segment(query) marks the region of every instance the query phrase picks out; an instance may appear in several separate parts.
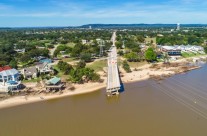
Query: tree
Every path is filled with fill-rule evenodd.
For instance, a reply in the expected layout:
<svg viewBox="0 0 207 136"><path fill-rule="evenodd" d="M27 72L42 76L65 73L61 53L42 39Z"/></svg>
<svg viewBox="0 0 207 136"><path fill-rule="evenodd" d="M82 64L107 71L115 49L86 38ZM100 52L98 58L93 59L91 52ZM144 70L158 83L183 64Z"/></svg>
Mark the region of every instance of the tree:
<svg viewBox="0 0 207 136"><path fill-rule="evenodd" d="M124 55L124 52L121 50L119 50L118 53L121 57L122 56Z"/></svg>
<svg viewBox="0 0 207 136"><path fill-rule="evenodd" d="M117 41L115 44L118 49L121 49L122 48L122 44L124 44L120 41Z"/></svg>
<svg viewBox="0 0 207 136"><path fill-rule="evenodd" d="M129 61L132 62L136 62L140 60L138 55L136 54L138 53L132 52L125 54L125 58Z"/></svg>
<svg viewBox="0 0 207 136"><path fill-rule="evenodd" d="M11 66L13 68L17 68L17 61L13 59L13 60L10 61L9 66Z"/></svg>
<svg viewBox="0 0 207 136"><path fill-rule="evenodd" d="M128 61L123 61L123 69L128 73L132 72L128 63L126 62Z"/></svg>
<svg viewBox="0 0 207 136"><path fill-rule="evenodd" d="M68 64L67 62L59 61L57 65L59 69L63 72L64 72L65 75L69 74L72 69L73 69L72 65Z"/></svg>
<svg viewBox="0 0 207 136"><path fill-rule="evenodd" d="M91 62L92 60L91 54L89 53L82 53L80 57L80 59L86 62Z"/></svg>
<svg viewBox="0 0 207 136"><path fill-rule="evenodd" d="M81 69L74 69L70 72L69 79L70 81L74 83L83 83L83 79L82 78L84 74L83 75L83 70Z"/></svg>
<svg viewBox="0 0 207 136"><path fill-rule="evenodd" d="M72 50L71 52L71 56L74 57L79 57L81 53L84 49L85 48L84 45L80 44L76 44Z"/></svg>
<svg viewBox="0 0 207 136"><path fill-rule="evenodd" d="M157 56L154 50L152 49L154 48L148 48L146 52L145 53L145 59L149 62L156 61L156 58Z"/></svg>

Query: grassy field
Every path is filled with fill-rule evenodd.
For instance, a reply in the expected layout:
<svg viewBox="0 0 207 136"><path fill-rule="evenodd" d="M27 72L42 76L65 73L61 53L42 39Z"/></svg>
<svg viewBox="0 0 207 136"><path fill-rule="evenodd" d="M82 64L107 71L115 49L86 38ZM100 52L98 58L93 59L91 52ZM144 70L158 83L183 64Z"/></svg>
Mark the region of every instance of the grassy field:
<svg viewBox="0 0 207 136"><path fill-rule="evenodd" d="M95 72L102 71L104 67L107 67L107 60L99 60L101 61L96 61L92 63L88 64L87 65L86 67L90 68L95 70Z"/></svg>
<svg viewBox="0 0 207 136"><path fill-rule="evenodd" d="M68 46L72 48L75 46L75 43L67 43L67 47Z"/></svg>
<svg viewBox="0 0 207 136"><path fill-rule="evenodd" d="M129 67L136 68L137 68L146 64L148 63L145 61L143 62L129 62L127 63L131 66Z"/></svg>
<svg viewBox="0 0 207 136"><path fill-rule="evenodd" d="M202 56L203 54L196 53L190 52L183 52L182 55L182 57L187 58L197 56Z"/></svg>

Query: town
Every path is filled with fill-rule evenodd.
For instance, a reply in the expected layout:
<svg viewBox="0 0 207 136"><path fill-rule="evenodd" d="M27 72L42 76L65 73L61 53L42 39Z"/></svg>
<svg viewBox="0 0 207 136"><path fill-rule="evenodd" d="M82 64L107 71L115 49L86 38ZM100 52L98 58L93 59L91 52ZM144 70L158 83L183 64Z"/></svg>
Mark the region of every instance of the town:
<svg viewBox="0 0 207 136"><path fill-rule="evenodd" d="M82 29L57 29L53 30L47 29L31 29L9 30L0 30L0 52L0 93L8 93L11 95L15 95L21 92L37 92L41 93L60 92L63 90L68 90L75 89L75 84L82 84L92 82L106 82L103 73L106 73L107 64L106 60L112 44L111 38L112 32L117 31L115 44L117 48L118 58L118 66L122 69L124 69L126 73L130 73L135 70L139 69L139 65L145 64L145 62L154 64L160 62L167 63L184 58L204 56L207 51L207 34L203 29L187 28L180 28L179 24L173 28L160 29L156 28L152 29L141 28L133 29L122 29L118 30L110 29L91 29L91 27ZM10 95L1 95L2 99L4 99Z"/></svg>

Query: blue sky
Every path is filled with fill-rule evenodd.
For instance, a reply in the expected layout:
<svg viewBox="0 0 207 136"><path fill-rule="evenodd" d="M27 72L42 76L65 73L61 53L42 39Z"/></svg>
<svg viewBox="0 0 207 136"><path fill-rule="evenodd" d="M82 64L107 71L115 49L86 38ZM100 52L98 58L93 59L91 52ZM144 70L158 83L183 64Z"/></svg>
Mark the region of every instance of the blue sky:
<svg viewBox="0 0 207 136"><path fill-rule="evenodd" d="M203 0L139 0L0 0L0 27L10 27L41 26L76 26L85 24L102 23L130 24L131 23L187 23L200 23L207 24L207 1Z"/></svg>

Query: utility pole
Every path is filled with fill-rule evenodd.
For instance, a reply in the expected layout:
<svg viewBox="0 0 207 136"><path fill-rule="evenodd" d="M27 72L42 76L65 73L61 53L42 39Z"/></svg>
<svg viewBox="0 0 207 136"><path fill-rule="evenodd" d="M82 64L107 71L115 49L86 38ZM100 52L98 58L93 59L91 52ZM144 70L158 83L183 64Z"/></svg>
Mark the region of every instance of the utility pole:
<svg viewBox="0 0 207 136"><path fill-rule="evenodd" d="M100 40L99 43L100 50L99 57L102 57L104 52L103 47L105 46L104 41L105 40Z"/></svg>

